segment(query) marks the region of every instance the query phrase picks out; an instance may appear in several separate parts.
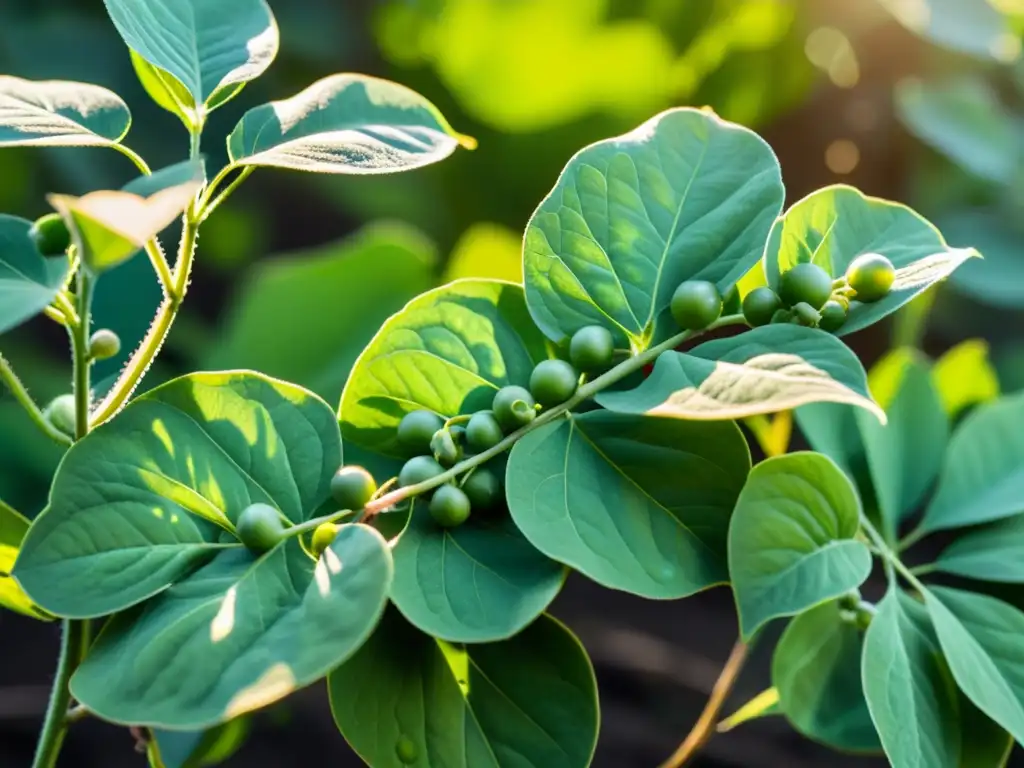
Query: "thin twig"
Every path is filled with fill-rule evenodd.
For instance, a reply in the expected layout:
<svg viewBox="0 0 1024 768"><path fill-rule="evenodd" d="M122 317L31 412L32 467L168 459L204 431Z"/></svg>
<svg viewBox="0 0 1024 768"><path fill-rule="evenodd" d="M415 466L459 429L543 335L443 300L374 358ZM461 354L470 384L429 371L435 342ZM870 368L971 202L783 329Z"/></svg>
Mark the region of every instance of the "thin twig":
<svg viewBox="0 0 1024 768"><path fill-rule="evenodd" d="M14 397L26 411L33 422L50 438L62 445L69 447L72 443L72 439L66 434L51 424L42 411L35 403L7 360L0 354L0 378L11 392Z"/></svg>

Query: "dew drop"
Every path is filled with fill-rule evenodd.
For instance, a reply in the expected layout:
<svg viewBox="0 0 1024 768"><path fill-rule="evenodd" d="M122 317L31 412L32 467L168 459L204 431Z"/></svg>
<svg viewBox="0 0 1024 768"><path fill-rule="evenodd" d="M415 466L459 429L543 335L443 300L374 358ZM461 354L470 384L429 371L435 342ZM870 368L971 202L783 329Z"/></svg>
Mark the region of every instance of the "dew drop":
<svg viewBox="0 0 1024 768"><path fill-rule="evenodd" d="M417 760L418 756L418 751L416 746L412 739L407 736L403 735L399 737L396 746L396 752L399 759L402 763L411 764Z"/></svg>

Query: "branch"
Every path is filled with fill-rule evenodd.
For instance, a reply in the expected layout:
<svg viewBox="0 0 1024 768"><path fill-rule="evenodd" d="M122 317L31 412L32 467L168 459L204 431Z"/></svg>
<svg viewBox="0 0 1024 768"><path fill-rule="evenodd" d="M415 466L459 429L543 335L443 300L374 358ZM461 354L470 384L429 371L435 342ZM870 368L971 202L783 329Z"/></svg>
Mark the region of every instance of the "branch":
<svg viewBox="0 0 1024 768"><path fill-rule="evenodd" d="M69 446L73 443L71 438L51 424L44 414L35 403L7 360L0 354L0 377L16 399L26 411L34 423L49 437L60 444L65 446Z"/></svg>

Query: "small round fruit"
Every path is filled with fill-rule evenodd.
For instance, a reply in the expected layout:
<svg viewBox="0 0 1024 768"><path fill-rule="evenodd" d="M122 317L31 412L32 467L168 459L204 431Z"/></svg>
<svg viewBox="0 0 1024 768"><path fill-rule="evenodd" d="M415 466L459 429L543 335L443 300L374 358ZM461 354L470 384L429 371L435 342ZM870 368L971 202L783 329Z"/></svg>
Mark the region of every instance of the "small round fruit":
<svg viewBox="0 0 1024 768"><path fill-rule="evenodd" d="M239 516L236 526L236 533L239 539L247 548L256 553L260 553L270 550L280 542L285 528L278 511L269 505L261 503L256 503L245 508Z"/></svg>
<svg viewBox="0 0 1024 768"><path fill-rule="evenodd" d="M448 467L458 463L461 457L461 452L450 432L446 428L442 428L435 433L431 440L430 445L431 452L441 465Z"/></svg>
<svg viewBox="0 0 1024 768"><path fill-rule="evenodd" d="M535 402L532 394L524 388L516 385L511 385L502 388L495 394L492 405L492 410L495 418L506 433L511 432L531 422L536 417Z"/></svg>
<svg viewBox="0 0 1024 768"><path fill-rule="evenodd" d="M403 466L399 474L398 481L400 487L405 487L429 480L443 473L444 469L433 456L419 456L409 459Z"/></svg>
<svg viewBox="0 0 1024 768"><path fill-rule="evenodd" d="M70 394L65 394L57 397L45 407L43 414L47 421L54 427L68 436L74 437L76 433L76 405L74 396Z"/></svg>
<svg viewBox="0 0 1024 768"><path fill-rule="evenodd" d="M501 483L496 473L484 466L478 466L466 479L462 484L461 488L470 500L471 505L474 510L484 510L491 509L498 505L502 499L502 492Z"/></svg>
<svg viewBox="0 0 1024 768"><path fill-rule="evenodd" d="M410 454L421 454L429 451L432 437L444 424L443 419L434 412L425 410L415 410L405 415L399 423L397 430L397 439L400 445Z"/></svg>
<svg viewBox="0 0 1024 768"><path fill-rule="evenodd" d="M581 328L573 335L570 344L569 355L572 365L577 369L588 373L602 371L611 365L614 353L614 340L610 331L602 326L593 325Z"/></svg>
<svg viewBox="0 0 1024 768"><path fill-rule="evenodd" d="M330 486L331 495L340 508L355 511L360 510L370 501L377 490L377 485L372 475L364 467L353 465L341 467L332 478Z"/></svg>
<svg viewBox="0 0 1024 768"><path fill-rule="evenodd" d="M109 329L101 329L93 333L90 339L89 346L89 354L92 359L97 360L104 360L114 357L120 352L121 346L121 342L119 336L113 331Z"/></svg>
<svg viewBox="0 0 1024 768"><path fill-rule="evenodd" d="M441 526L447 528L459 526L469 518L471 511L471 503L465 492L456 486L450 485L443 485L436 490L429 504L429 512L436 523Z"/></svg>
<svg viewBox="0 0 1024 768"><path fill-rule="evenodd" d="M744 298L742 306L743 316L752 327L758 327L770 324L775 313L782 308L782 302L778 295L770 288L762 286L754 289Z"/></svg>
<svg viewBox="0 0 1024 768"><path fill-rule="evenodd" d="M62 217L58 214L54 213L43 216L34 223L28 232L40 253L46 256L57 256L65 253L71 243L70 233Z"/></svg>
<svg viewBox="0 0 1024 768"><path fill-rule="evenodd" d="M678 325L685 330L701 330L709 326L720 317L723 307L723 299L716 286L711 282L695 280L683 282L676 290L671 300L670 309L673 317Z"/></svg>
<svg viewBox="0 0 1024 768"><path fill-rule="evenodd" d="M531 393L539 404L545 407L551 407L565 402L574 394L578 386L579 374L573 366L563 360L549 359L538 363L531 375L529 384Z"/></svg>
<svg viewBox="0 0 1024 768"><path fill-rule="evenodd" d="M810 263L799 263L781 275L778 286L778 293L783 303L791 307L802 302L809 304L815 310L820 309L831 296L833 280L829 273L817 265Z"/></svg>
<svg viewBox="0 0 1024 768"><path fill-rule="evenodd" d="M888 295L895 279L895 269L890 260L884 256L876 253L868 253L856 257L849 265L846 272L846 279L851 288L856 292L856 299L868 303L877 301Z"/></svg>
<svg viewBox="0 0 1024 768"><path fill-rule="evenodd" d="M332 544L336 537L340 526L336 524L327 522L320 525L315 529L312 538L311 548L314 556L318 557Z"/></svg>
<svg viewBox="0 0 1024 768"><path fill-rule="evenodd" d="M503 439L504 435L501 427L491 411L480 411L472 415L466 426L466 444L472 451L482 452L491 448Z"/></svg>
<svg viewBox="0 0 1024 768"><path fill-rule="evenodd" d="M800 302L793 307L793 313L802 325L809 327L816 327L820 321L821 317L818 311L805 302Z"/></svg>
<svg viewBox="0 0 1024 768"><path fill-rule="evenodd" d="M822 308L820 312L821 318L818 325L823 330L833 333L837 331L842 327L846 320L847 312L841 303L830 299Z"/></svg>

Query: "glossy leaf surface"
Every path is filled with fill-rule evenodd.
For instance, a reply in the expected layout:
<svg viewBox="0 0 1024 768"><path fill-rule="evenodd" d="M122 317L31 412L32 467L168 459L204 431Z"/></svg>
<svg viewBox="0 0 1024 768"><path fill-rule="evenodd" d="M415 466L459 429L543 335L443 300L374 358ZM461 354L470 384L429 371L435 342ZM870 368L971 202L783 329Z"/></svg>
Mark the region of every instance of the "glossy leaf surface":
<svg viewBox="0 0 1024 768"><path fill-rule="evenodd" d="M127 132L131 123L131 115L124 101L114 93L104 88L83 83L56 81L31 81L9 76L0 76L0 146L104 146L120 142Z"/></svg>

